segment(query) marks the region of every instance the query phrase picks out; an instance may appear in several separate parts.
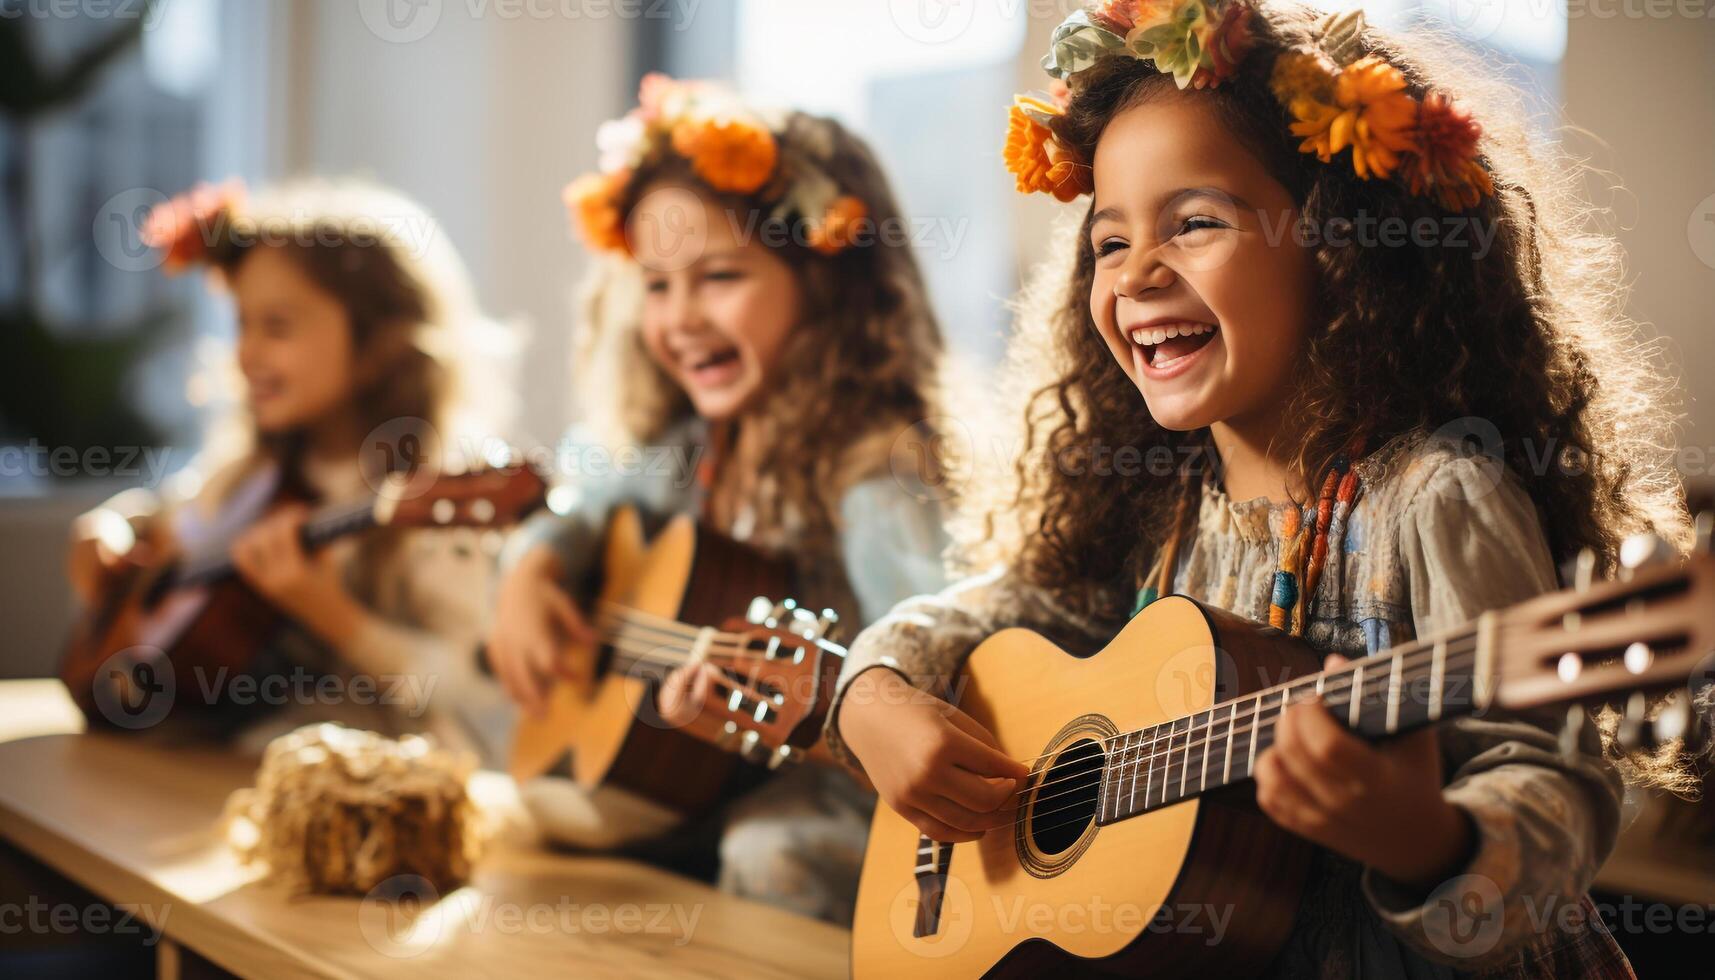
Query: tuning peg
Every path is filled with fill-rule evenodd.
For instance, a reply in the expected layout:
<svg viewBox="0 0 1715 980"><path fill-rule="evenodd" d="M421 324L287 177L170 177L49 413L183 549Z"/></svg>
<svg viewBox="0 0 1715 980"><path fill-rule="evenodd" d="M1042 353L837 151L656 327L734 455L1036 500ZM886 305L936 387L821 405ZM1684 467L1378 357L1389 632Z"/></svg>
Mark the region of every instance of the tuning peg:
<svg viewBox="0 0 1715 980"><path fill-rule="evenodd" d="M1559 735L1559 749L1562 757L1570 764L1574 764L1581 754L1581 747L1585 732L1589 725L1589 719L1582 705L1573 704L1567 708L1565 722Z"/></svg>
<svg viewBox="0 0 1715 980"><path fill-rule="evenodd" d="M740 741L738 752L747 762L758 763L765 762L765 753L769 752L761 746L761 735L753 730L747 730Z"/></svg>
<svg viewBox="0 0 1715 980"><path fill-rule="evenodd" d="M772 614L775 605L772 600L765 596L758 595L750 601L745 614L746 621L756 625L764 625Z"/></svg>
<svg viewBox="0 0 1715 980"><path fill-rule="evenodd" d="M1616 734L1622 747L1631 752L1652 752L1666 741L1680 740L1689 748L1694 747L1703 734L1698 713L1691 706L1691 699L1683 692L1671 692L1654 718L1648 716L1648 702L1642 692L1634 692L1626 702L1626 709L1619 720L1619 730Z"/></svg>
<svg viewBox="0 0 1715 980"><path fill-rule="evenodd" d="M1688 698L1684 691L1674 691L1667 696L1659 713L1654 722L1655 733L1660 740L1684 739L1691 734L1695 717L1691 709Z"/></svg>
<svg viewBox="0 0 1715 980"><path fill-rule="evenodd" d="M1596 564L1596 556L1594 550L1588 547L1579 549L1575 559L1574 570L1574 587L1579 591L1584 591L1590 588L1593 581Z"/></svg>
<svg viewBox="0 0 1715 980"><path fill-rule="evenodd" d="M834 628L838 626L839 622L838 614L831 608L824 608L816 622L814 639L826 639Z"/></svg>
<svg viewBox="0 0 1715 980"><path fill-rule="evenodd" d="M1675 556L1674 550L1668 542L1653 533L1642 533L1627 536L1621 544L1620 559L1623 569L1621 578L1629 578L1632 571L1650 565L1662 564L1673 560Z"/></svg>
<svg viewBox="0 0 1715 980"><path fill-rule="evenodd" d="M1694 537L1696 549L1703 554L1709 554L1712 550L1712 533L1715 533L1715 511L1702 510L1694 518Z"/></svg>
<svg viewBox="0 0 1715 980"><path fill-rule="evenodd" d="M794 617L797 605L794 599L787 598L773 604L762 625L772 628L777 628L790 625Z"/></svg>
<svg viewBox="0 0 1715 980"><path fill-rule="evenodd" d="M1651 733L1644 730L1649 726L1645 713L1644 699L1641 692L1634 692L1624 707L1616 733L1617 742L1628 751L1634 751L1645 746L1651 739Z"/></svg>
<svg viewBox="0 0 1715 980"><path fill-rule="evenodd" d="M791 746L782 746L771 753L766 765L771 770L777 770L789 763L796 762L799 755Z"/></svg>

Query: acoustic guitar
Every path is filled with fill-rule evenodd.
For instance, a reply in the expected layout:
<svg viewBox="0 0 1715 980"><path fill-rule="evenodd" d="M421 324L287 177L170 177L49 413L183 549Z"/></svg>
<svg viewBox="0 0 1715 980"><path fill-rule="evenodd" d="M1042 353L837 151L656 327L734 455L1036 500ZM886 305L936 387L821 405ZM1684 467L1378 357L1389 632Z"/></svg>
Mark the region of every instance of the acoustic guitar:
<svg viewBox="0 0 1715 980"><path fill-rule="evenodd" d="M764 596L784 595L791 581L787 564L680 515L649 540L638 511L622 506L608 520L593 623L600 638L593 648L574 644L567 661L589 666L586 675L557 682L543 717L521 719L508 768L520 783L545 773L569 755L570 775L582 787L615 786L689 816L701 812L730 795L735 785L802 757L818 740L845 651L825 637L838 618L830 609L814 616L790 598L774 604ZM694 721L670 727L656 711L657 684L674 668L695 661L718 667L717 679Z"/></svg>
<svg viewBox="0 0 1715 980"><path fill-rule="evenodd" d="M1287 703L1316 696L1355 733L1378 740L1460 715L1569 703L1568 752L1584 716L1581 702L1633 691L1625 722L1633 730L1653 724L1660 738L1685 734L1698 721L1681 689L1655 723L1643 721L1643 690L1682 686L1695 670L1715 681L1715 560L1708 552L1709 514L1699 517L1701 548L1687 561L1629 568L1618 581L1589 584L1589 559L1581 560L1580 588L1546 594L1452 630L1326 671L1316 671L1321 658L1299 641L1181 596L1164 597L1144 609L1098 654L1076 658L1028 629L999 632L972 652L958 687L961 708L993 732L1002 750L1032 766L1010 824L969 843L934 843L884 805L875 812L857 899L852 964L857 978L966 977L1064 972L1153 976L1248 976L1263 971L1289 936L1313 846L1279 828L1256 807L1250 777ZM1172 921L1183 909L1230 909L1222 941L1210 944L1210 924Z"/></svg>
<svg viewBox="0 0 1715 980"><path fill-rule="evenodd" d="M261 649L281 624L282 614L238 578L230 557L231 537L219 537L192 554L152 553L146 545L134 547L90 612L75 628L59 665L59 675L92 727L140 728L220 707L218 700L188 696L199 691L191 676L197 672L238 674L251 669ZM528 467L514 467L457 474L400 473L388 478L374 498L318 509L306 522L300 536L307 550L374 528L499 527L515 522L545 501L546 487L540 476ZM245 527L290 499L277 493L252 505L250 513L224 513L222 527ZM154 698L151 692L174 688L176 697Z"/></svg>

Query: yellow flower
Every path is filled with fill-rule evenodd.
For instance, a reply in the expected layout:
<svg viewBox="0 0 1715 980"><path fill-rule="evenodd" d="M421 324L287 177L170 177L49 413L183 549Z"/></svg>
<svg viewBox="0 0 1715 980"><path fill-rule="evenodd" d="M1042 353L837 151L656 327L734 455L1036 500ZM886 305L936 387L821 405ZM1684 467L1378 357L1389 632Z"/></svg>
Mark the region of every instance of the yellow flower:
<svg viewBox="0 0 1715 980"><path fill-rule="evenodd" d="M1059 142L1048 127L1034 118L1033 114L1055 117L1064 114L1058 106L1030 96L1019 95L1010 109L1008 131L1003 154L1007 169L1015 175L1017 190L1024 193L1046 192L1063 202L1069 202L1079 195L1093 191L1089 167Z"/></svg>
<svg viewBox="0 0 1715 980"><path fill-rule="evenodd" d="M1345 67L1334 80L1330 104L1316 86L1313 73L1303 61L1295 59L1284 67L1277 62L1273 83L1278 91L1292 95L1288 107L1294 118L1291 131L1304 138L1300 151L1315 153L1324 163L1350 145L1354 170L1360 178L1389 177L1398 165L1400 154L1413 150L1418 104L1405 90L1406 82L1400 71L1378 56L1369 55Z"/></svg>
<svg viewBox="0 0 1715 980"><path fill-rule="evenodd" d="M715 190L745 194L753 193L762 187L773 173L778 157L778 147L772 134L756 121L742 117L685 119L672 128L673 149L691 162L694 171Z"/></svg>

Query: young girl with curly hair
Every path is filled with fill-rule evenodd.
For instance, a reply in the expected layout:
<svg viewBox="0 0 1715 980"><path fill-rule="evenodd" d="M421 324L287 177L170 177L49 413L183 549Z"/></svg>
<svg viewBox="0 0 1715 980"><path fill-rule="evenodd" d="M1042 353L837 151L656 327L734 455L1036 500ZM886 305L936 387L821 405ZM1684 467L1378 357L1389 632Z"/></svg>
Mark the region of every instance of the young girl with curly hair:
<svg viewBox="0 0 1715 980"><path fill-rule="evenodd" d="M1324 17L1296 4L1233 0L1159 5L1108 0L1078 11L1057 30L1045 66L1063 85L1014 105L1005 156L1021 188L1077 203L1080 218L1025 298L1012 357L1027 450L1010 476L971 487L968 555L991 572L901 606L854 641L827 734L836 751L871 777L883 801L936 840L967 841L1011 822L1007 801L1028 771L944 698L972 647L1002 627L1027 625L1073 649L1095 650L1155 597L1177 592L1300 636L1334 662L1376 653L1550 589L1583 548L1611 571L1623 535L1652 530L1683 549L1691 536L1669 457L1672 419L1659 404L1667 385L1622 314L1616 244L1586 229L1570 166L1528 127L1517 100L1484 69L1437 43L1368 29L1355 14ZM1619 829L1621 783L1587 731L1583 754L1563 755L1553 734L1520 720L1466 718L1379 744L1361 741L1314 703L1288 709L1255 769L1257 804L1279 825L1321 846L1309 889L1271 976L1630 976L1630 968L1584 893ZM1443 882L1489 882L1459 916L1435 905ZM1478 943L1458 929L1494 921Z"/></svg>
<svg viewBox="0 0 1715 980"><path fill-rule="evenodd" d="M733 537L791 561L800 600L833 609L859 627L910 595L944 586L940 475L919 465L934 409L942 342L897 206L878 163L860 139L830 119L751 106L723 87L653 74L644 79L638 109L601 128L602 169L568 186L567 202L598 262L587 285L574 382L584 421L569 440L583 469L565 474L576 502L525 525L509 545L489 654L510 695L528 711L540 711L558 678L576 667L565 662L568 638L588 635L586 596L576 593L598 561L601 530L614 506L631 503L653 518L686 513ZM805 765L740 799L719 816L719 883L727 890L835 921L849 920L872 797L836 767ZM686 834L672 813L611 787L587 794L562 777L531 780L524 794L552 838L573 846L639 846L657 855ZM662 687L664 715L671 722L706 689L708 673L680 670Z"/></svg>
<svg viewBox="0 0 1715 980"><path fill-rule="evenodd" d="M156 209L142 230L146 243L161 250L167 273L203 267L231 301L237 325L232 350L220 350L192 381L193 398L212 409L201 455L164 493L131 491L75 522L70 567L76 591L93 600L122 562L98 532L122 518L152 550L197 554L231 538L230 556L241 580L291 623L265 644L267 669L341 680L342 696L298 698L270 712L255 704L219 718L218 728L236 727L240 746L259 751L269 738L306 722L328 720L391 734L427 729L497 765L509 731L509 712L499 689L476 667L495 555L474 529L372 530L311 552L299 535L312 507L358 503L375 495L388 475L421 464L435 469L465 441L495 435L509 399L498 385L482 383L483 365L499 370L512 343L508 331L483 316L462 262L438 224L419 204L392 190L359 179L299 179L247 192L240 184L199 188ZM215 680L177 679L177 697L190 697ZM233 523L258 510L263 516L244 527Z"/></svg>

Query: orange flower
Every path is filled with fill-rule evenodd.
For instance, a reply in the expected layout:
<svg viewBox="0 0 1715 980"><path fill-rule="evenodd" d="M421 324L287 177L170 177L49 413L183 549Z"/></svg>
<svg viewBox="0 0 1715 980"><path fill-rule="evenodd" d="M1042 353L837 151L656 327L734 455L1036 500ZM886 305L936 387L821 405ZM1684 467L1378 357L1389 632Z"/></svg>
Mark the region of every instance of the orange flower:
<svg viewBox="0 0 1715 980"><path fill-rule="evenodd" d="M568 185L563 192L563 199L587 246L593 250L629 253L620 201L630 174L626 170L612 173L591 173L581 176Z"/></svg>
<svg viewBox="0 0 1715 980"><path fill-rule="evenodd" d="M1414 195L1432 195L1447 210L1459 211L1474 207L1484 196L1493 192L1492 180L1476 159L1481 128L1440 92L1427 94L1420 107L1416 136L1415 152L1404 170L1408 188Z"/></svg>
<svg viewBox="0 0 1715 980"><path fill-rule="evenodd" d="M1290 106L1294 99L1306 98L1325 103L1332 103L1334 82L1338 69L1325 54L1311 48L1297 48L1283 52L1277 57L1271 73L1270 87L1279 103Z"/></svg>
<svg viewBox="0 0 1715 980"><path fill-rule="evenodd" d="M767 128L752 120L740 117L684 120L673 128L672 144L676 152L690 160L694 171L715 190L746 194L753 193L762 187L773 173L778 157L778 146Z"/></svg>
<svg viewBox="0 0 1715 980"><path fill-rule="evenodd" d="M1010 109L1008 130L1003 156L1008 170L1015 175L1017 190L1024 193L1040 191L1050 193L1059 201L1069 202L1079 195L1093 191L1089 168L1055 138L1048 127L1033 117L1032 113L1051 117L1061 115L1062 110L1048 102L1020 94Z"/></svg>
<svg viewBox="0 0 1715 980"><path fill-rule="evenodd" d="M1247 3L1232 3L1226 9L1206 40L1204 48L1212 67L1199 67L1193 76L1192 86L1199 89L1214 87L1236 74L1237 68L1254 45L1255 37L1251 27L1252 10Z"/></svg>
<svg viewBox="0 0 1715 980"><path fill-rule="evenodd" d="M243 205L246 195L243 183L235 179L219 185L199 184L190 191L169 200L151 210L139 232L140 241L147 247L163 250L162 271L172 276L204 258L219 230L218 226Z"/></svg>
<svg viewBox="0 0 1715 980"><path fill-rule="evenodd" d="M808 245L825 256L836 254L853 243L858 224L868 215L867 208L862 200L854 196L846 195L838 198L831 204L820 222L811 226L806 236Z"/></svg>
<svg viewBox="0 0 1715 980"><path fill-rule="evenodd" d="M1399 163L1399 155L1413 149L1418 105L1405 90L1406 80L1398 70L1376 55L1369 55L1345 67L1334 81L1332 106L1300 90L1288 105L1295 118L1291 131L1305 138L1300 150L1315 153L1322 162L1329 162L1333 155L1350 145L1354 170L1360 178L1389 177ZM1299 62L1286 70L1298 73L1304 66ZM1280 80L1281 68L1277 65L1276 76ZM1291 84L1290 75L1281 85Z"/></svg>

